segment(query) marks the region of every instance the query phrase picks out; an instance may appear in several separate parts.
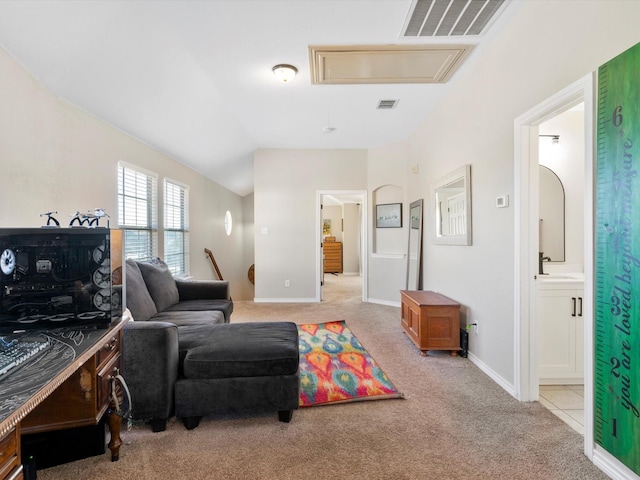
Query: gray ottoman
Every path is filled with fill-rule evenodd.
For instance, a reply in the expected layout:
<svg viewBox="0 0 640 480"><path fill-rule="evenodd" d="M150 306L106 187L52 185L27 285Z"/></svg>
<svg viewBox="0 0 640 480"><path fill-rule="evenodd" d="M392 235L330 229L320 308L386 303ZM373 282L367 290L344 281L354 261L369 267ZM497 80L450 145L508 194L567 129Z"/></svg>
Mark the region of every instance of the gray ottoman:
<svg viewBox="0 0 640 480"><path fill-rule="evenodd" d="M293 412L299 406L299 358L297 325L290 322L271 322L267 323L248 323L209 325L205 331L192 332L185 332L180 350L184 356L180 376L175 387L175 414L181 418L188 429L196 428L202 417L211 414L272 412L277 411L280 421L289 422Z"/></svg>

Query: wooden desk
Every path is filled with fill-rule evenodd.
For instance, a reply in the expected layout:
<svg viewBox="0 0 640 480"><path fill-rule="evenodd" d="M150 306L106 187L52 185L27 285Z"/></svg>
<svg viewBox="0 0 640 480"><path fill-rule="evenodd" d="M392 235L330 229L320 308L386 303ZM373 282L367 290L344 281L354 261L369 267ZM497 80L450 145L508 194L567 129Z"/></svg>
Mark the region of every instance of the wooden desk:
<svg viewBox="0 0 640 480"><path fill-rule="evenodd" d="M122 330L126 322L126 318L115 321L107 328L85 327L62 328L40 332L52 338L52 346L28 363L0 378L0 479L23 479L20 453L20 434L45 432L80 426L95 425L100 421L110 405L111 378L121 367ZM109 445L113 462L119 457L121 417L111 412L109 420L111 439Z"/></svg>
<svg viewBox="0 0 640 480"><path fill-rule="evenodd" d="M449 350L452 356L457 356L460 348L460 304L440 294L429 291L412 291L402 290L401 295L401 325L411 340L421 351L423 356L427 355L427 350Z"/></svg>

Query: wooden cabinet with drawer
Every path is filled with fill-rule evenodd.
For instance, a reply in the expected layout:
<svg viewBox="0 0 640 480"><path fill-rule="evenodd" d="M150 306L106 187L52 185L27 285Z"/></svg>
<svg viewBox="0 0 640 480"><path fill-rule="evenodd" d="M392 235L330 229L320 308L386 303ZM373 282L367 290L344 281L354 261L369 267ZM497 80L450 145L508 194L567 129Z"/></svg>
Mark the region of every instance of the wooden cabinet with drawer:
<svg viewBox="0 0 640 480"><path fill-rule="evenodd" d="M328 241L323 242L324 256L324 273L343 273L342 250L342 242Z"/></svg>
<svg viewBox="0 0 640 480"><path fill-rule="evenodd" d="M28 434L51 431L63 428L69 428L93 425L98 423L108 408L110 400L110 376L115 375L122 366L121 351L121 330L112 335L104 342L99 351L81 366L59 387L21 421L21 434Z"/></svg>
<svg viewBox="0 0 640 480"><path fill-rule="evenodd" d="M20 460L20 448L19 425L15 428L4 437L0 439L0 478L10 480L19 479L23 478L21 461Z"/></svg>
<svg viewBox="0 0 640 480"><path fill-rule="evenodd" d="M5 392L0 388L0 403L4 408L0 410L0 480L10 480L21 479L26 475L21 464L21 453L26 453L27 449L21 452L21 439L30 434L45 435L50 432L78 427L87 427L99 425L106 413L111 438L109 445L112 461L119 459L119 450L122 442L120 438L121 416L114 412L111 394L112 378L118 374L122 364L121 348L123 327L131 317L127 314L124 318L114 321L107 330L89 327L83 328L56 329L46 333L59 345L67 345L59 350L52 350L55 359L64 360L45 375L31 374L43 368L37 363L21 365L20 370L32 383L16 382L20 387L17 394L2 396ZM72 348L72 354L66 356L58 353L67 352ZM68 447L73 450L74 445Z"/></svg>

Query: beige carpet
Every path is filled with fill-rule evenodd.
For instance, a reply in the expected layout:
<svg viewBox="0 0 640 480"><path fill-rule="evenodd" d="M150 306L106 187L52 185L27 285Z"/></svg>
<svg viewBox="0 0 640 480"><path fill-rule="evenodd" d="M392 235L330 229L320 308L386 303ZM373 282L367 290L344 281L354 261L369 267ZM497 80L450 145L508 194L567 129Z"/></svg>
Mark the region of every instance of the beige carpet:
<svg viewBox="0 0 640 480"><path fill-rule="evenodd" d="M173 419L165 432L153 434L147 426L137 426L123 435L125 442L118 462L110 462L109 453L38 472L38 479L151 479L457 479L545 479L607 479L583 454L583 438L538 403L520 403L506 393L468 360L443 353L422 357L400 328L399 308L361 303L360 278L326 275L325 302L321 304L256 304L237 301L231 321L284 320L305 323L344 319L360 341L406 398L306 408L296 411L290 424L279 423L276 416L205 418L197 429L188 432L179 421Z"/></svg>

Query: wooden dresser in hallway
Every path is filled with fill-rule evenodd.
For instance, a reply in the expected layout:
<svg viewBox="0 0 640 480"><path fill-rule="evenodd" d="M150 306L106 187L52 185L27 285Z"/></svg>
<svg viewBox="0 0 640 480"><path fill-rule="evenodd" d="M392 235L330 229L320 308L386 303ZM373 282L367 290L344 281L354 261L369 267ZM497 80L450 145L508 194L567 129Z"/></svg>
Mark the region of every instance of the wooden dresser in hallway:
<svg viewBox="0 0 640 480"><path fill-rule="evenodd" d="M342 248L342 242L330 241L326 241L323 243L324 253L324 273L343 273Z"/></svg>

